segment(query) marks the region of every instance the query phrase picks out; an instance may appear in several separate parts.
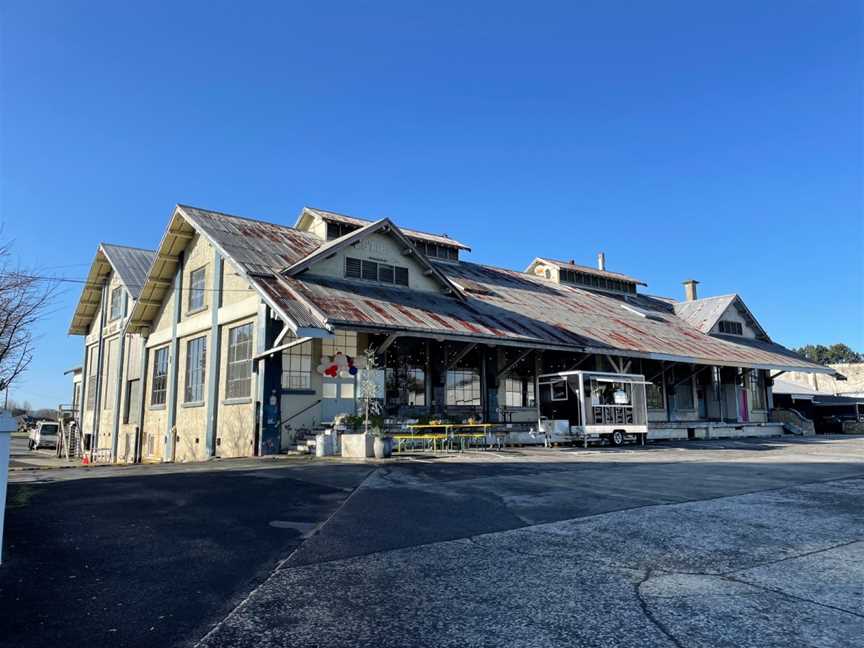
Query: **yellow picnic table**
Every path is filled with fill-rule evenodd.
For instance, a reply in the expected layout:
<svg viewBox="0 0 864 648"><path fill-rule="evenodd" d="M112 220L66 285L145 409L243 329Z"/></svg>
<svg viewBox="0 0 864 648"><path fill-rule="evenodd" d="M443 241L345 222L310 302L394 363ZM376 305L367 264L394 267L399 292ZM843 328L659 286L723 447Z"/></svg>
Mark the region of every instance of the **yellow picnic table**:
<svg viewBox="0 0 864 648"><path fill-rule="evenodd" d="M403 441L424 440L430 440L432 444L432 450L436 451L439 440L443 449L445 442L449 442L455 439L459 439L460 449L464 450L464 444L466 440L482 438L486 438L489 430L494 425L487 423L430 423L426 424L407 424L406 429L411 430L410 434L393 434L397 442L397 448L401 448ZM464 433L457 430L470 430ZM432 430L441 430L436 432Z"/></svg>

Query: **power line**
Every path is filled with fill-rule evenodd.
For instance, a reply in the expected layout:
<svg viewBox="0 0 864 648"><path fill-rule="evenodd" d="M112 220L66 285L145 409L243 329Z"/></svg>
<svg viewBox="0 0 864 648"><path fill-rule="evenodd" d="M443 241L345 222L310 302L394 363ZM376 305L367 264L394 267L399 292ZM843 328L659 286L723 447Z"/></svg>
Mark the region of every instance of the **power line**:
<svg viewBox="0 0 864 648"><path fill-rule="evenodd" d="M67 277L63 277L18 273L0 273L0 278L7 276L13 276L36 281L42 281L60 283L66 283L91 286L95 289L101 289L104 284L91 282L86 279L79 279ZM195 288L185 287L181 288L181 292L193 291L200 292L249 292L253 290L251 286L245 289L233 289L223 288L219 290L212 288ZM124 282L123 285L128 288L142 288L147 284L129 284Z"/></svg>

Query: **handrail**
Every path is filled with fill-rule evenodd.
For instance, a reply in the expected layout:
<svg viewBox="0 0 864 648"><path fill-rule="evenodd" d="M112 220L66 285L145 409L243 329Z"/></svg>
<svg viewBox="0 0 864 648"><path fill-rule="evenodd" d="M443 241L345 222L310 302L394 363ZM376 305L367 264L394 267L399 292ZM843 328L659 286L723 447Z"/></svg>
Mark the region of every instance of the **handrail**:
<svg viewBox="0 0 864 648"><path fill-rule="evenodd" d="M322 402L322 399L319 399L288 417L284 418L279 422L278 426L281 427L285 423L302 414Z"/></svg>

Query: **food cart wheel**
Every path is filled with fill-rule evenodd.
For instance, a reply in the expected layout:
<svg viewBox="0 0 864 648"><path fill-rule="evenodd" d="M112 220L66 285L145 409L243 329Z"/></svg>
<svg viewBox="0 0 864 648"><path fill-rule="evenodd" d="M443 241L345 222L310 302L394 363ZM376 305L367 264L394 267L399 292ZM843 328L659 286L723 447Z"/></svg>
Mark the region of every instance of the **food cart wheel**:
<svg viewBox="0 0 864 648"><path fill-rule="evenodd" d="M625 436L623 431L619 430L615 430L609 437L610 444L614 446L619 447L623 445L625 440Z"/></svg>

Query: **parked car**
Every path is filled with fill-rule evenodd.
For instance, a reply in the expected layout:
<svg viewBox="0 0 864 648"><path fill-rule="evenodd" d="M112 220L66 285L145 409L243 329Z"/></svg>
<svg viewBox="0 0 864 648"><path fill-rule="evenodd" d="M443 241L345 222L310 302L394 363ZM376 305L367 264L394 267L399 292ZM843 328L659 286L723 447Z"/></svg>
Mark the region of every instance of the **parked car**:
<svg viewBox="0 0 864 648"><path fill-rule="evenodd" d="M28 447L32 450L34 449L51 447L56 449L58 437L59 426L57 422L51 421L38 421L33 429L29 433Z"/></svg>

